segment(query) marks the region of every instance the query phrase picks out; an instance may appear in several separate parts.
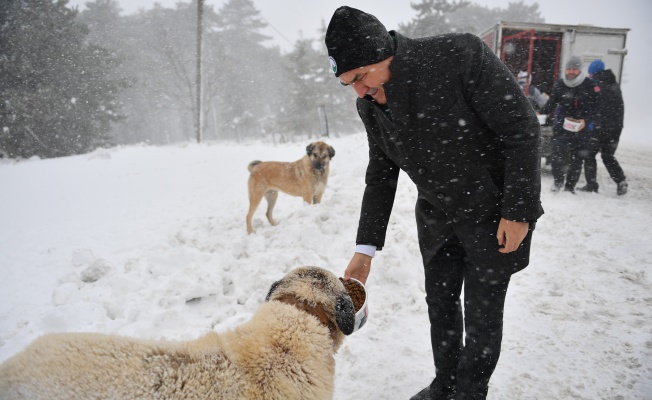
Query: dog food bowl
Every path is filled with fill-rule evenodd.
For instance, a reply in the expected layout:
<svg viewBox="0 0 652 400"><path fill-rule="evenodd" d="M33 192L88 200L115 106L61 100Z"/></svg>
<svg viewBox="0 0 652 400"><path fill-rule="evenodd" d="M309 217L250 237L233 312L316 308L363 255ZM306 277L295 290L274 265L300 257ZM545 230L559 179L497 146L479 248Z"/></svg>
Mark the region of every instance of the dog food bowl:
<svg viewBox="0 0 652 400"><path fill-rule="evenodd" d="M367 320L369 314L368 307L368 294L365 285L355 278L350 278L349 282L341 279L346 289L353 301L356 312L355 317L354 329L353 333L363 327Z"/></svg>

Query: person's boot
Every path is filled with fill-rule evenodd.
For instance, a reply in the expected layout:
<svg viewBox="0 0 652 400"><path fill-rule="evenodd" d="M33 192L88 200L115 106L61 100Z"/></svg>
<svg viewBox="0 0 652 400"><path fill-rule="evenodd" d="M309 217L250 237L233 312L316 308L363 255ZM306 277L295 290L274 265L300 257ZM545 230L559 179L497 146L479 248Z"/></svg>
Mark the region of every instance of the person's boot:
<svg viewBox="0 0 652 400"><path fill-rule="evenodd" d="M430 385L425 388L415 395L410 398L410 400L454 400L456 396L456 387L453 385L448 385L443 383L435 378Z"/></svg>
<svg viewBox="0 0 652 400"><path fill-rule="evenodd" d="M598 193L598 188L596 185L592 185L588 184L584 186L577 189L580 191L587 192L591 192Z"/></svg>
<svg viewBox="0 0 652 400"><path fill-rule="evenodd" d="M569 185L565 185L564 190L564 191L569 192L572 194L575 194L575 189L574 187Z"/></svg>
<svg viewBox="0 0 652 400"><path fill-rule="evenodd" d="M617 184L617 195L623 195L627 193L628 188L628 184L627 182L623 180Z"/></svg>
<svg viewBox="0 0 652 400"><path fill-rule="evenodd" d="M563 186L562 184L554 183L553 184L550 189L553 192L559 192Z"/></svg>
<svg viewBox="0 0 652 400"><path fill-rule="evenodd" d="M475 391L467 392L462 391L458 392L457 397L454 397L454 399L475 400L486 400L487 398L488 388L483 388L485 389L479 389Z"/></svg>

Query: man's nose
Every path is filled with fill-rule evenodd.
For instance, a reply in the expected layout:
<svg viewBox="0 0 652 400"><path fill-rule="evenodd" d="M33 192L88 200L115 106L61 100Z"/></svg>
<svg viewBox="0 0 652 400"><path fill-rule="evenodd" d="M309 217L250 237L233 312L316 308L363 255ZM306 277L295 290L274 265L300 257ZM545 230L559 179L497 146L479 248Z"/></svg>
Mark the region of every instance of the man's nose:
<svg viewBox="0 0 652 400"><path fill-rule="evenodd" d="M361 98L365 96L368 90L368 87L365 85L360 83L356 83L351 85L359 97Z"/></svg>

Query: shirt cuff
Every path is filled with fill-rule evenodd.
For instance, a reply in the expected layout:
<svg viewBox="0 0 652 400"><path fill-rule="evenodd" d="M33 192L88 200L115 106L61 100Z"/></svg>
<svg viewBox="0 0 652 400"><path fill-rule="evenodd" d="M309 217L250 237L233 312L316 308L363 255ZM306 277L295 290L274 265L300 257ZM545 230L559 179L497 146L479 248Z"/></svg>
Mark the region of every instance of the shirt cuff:
<svg viewBox="0 0 652 400"><path fill-rule="evenodd" d="M367 255L373 258L377 249L377 247L372 245L367 245L359 244L361 245L356 245L355 252Z"/></svg>

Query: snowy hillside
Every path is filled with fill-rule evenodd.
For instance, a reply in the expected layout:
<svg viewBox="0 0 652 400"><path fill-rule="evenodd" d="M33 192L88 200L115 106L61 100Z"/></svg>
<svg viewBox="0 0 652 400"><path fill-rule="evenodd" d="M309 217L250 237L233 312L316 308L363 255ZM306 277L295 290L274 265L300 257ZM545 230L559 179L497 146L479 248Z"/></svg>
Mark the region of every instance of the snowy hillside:
<svg viewBox="0 0 652 400"><path fill-rule="evenodd" d="M272 228L264 217L264 203L253 218L258 234L247 237L245 228L247 164L253 159L291 161L301 158L308 141L280 146L259 143L247 145L193 144L159 147L138 146L97 151L87 155L58 159L0 163L0 265L5 276L0 280L0 361L5 360L42 333L60 331L92 331L144 338L180 340L192 339L210 330L223 331L246 321L263 300L271 283L296 266L319 265L341 275L352 254L366 164L366 140L363 134L327 140L335 149L329 185L321 205L305 206L300 199L280 194L275 213L280 225ZM617 154L629 179L630 193L619 198L601 162L599 172L600 194L549 193L552 177L543 175L544 214L535 231L531 266L513 277L507 298L503 352L490 386L489 399L640 399L652 399L652 251L649 230L652 225L652 148L622 144ZM408 399L434 377L421 267L414 223L415 187L402 175L385 248L375 259L368 285L371 317L363 329L347 338L337 357L335 399Z"/></svg>

